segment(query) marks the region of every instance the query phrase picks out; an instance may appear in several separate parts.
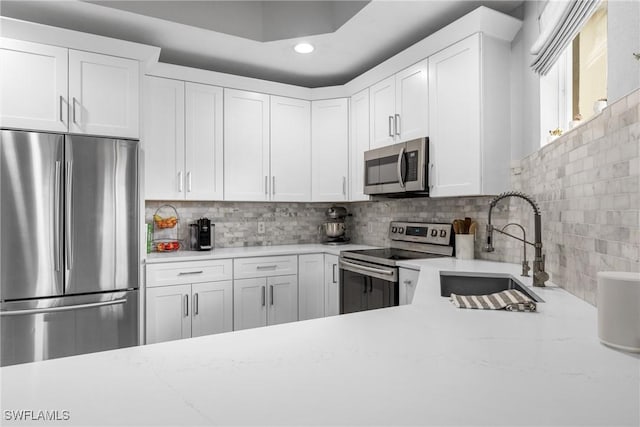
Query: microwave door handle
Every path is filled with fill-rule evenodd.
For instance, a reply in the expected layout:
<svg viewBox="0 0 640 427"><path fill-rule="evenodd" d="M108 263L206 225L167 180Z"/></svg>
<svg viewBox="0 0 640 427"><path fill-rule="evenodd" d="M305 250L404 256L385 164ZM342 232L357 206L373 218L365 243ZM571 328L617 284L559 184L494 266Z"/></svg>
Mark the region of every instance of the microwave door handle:
<svg viewBox="0 0 640 427"><path fill-rule="evenodd" d="M400 150L398 157L397 164L397 171L398 181L401 188L405 188L405 184L403 176L403 169L402 165L404 157L405 149L403 146Z"/></svg>

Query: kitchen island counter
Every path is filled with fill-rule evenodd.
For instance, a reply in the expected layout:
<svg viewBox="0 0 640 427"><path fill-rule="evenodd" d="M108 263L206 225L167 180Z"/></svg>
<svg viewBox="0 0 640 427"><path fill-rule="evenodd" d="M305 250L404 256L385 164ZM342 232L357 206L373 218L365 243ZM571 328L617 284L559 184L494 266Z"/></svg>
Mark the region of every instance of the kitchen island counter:
<svg viewBox="0 0 640 427"><path fill-rule="evenodd" d="M7 410L69 410L70 420L56 425L457 425L607 425L640 425L640 356L605 348L597 341L596 308L554 286L533 289L544 301L535 313L456 309L439 291L439 271L506 273L518 278L519 265L479 261L460 261L449 258L401 263L421 270L413 304L409 305L158 344L2 368L2 404L4 425L27 425L7 420Z"/></svg>

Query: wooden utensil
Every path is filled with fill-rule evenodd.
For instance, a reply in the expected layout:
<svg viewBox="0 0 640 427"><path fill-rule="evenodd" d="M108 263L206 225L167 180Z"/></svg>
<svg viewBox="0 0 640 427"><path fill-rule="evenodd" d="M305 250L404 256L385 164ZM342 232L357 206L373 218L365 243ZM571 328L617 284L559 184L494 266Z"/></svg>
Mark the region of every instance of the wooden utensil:
<svg viewBox="0 0 640 427"><path fill-rule="evenodd" d="M465 234L469 234L470 232L471 218L467 217L465 217L464 222L464 232Z"/></svg>
<svg viewBox="0 0 640 427"><path fill-rule="evenodd" d="M452 225L453 223L453 230L455 234L459 234L459 224L457 219L454 219Z"/></svg>
<svg viewBox="0 0 640 427"><path fill-rule="evenodd" d="M469 234L475 234L477 229L477 223L476 221L472 221L469 227Z"/></svg>

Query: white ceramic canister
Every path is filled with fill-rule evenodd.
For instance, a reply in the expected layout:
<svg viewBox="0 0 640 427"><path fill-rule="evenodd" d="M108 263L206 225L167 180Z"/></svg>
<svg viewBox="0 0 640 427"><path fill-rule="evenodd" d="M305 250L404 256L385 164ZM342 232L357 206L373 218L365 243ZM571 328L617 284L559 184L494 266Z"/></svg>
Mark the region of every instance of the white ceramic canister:
<svg viewBox="0 0 640 427"><path fill-rule="evenodd" d="M474 246L475 234L455 234L455 250L457 259L474 259Z"/></svg>
<svg viewBox="0 0 640 427"><path fill-rule="evenodd" d="M618 349L633 352L640 352L640 273L606 271L597 273L597 299L598 321L598 335L601 342L606 345Z"/></svg>

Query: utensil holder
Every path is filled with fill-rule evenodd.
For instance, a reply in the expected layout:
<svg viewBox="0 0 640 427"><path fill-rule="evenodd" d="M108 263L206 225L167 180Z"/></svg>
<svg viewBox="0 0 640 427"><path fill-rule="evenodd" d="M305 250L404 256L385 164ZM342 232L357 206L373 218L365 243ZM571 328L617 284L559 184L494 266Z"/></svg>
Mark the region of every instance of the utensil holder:
<svg viewBox="0 0 640 427"><path fill-rule="evenodd" d="M475 234L455 234L455 250L457 259L474 259L474 246Z"/></svg>
<svg viewBox="0 0 640 427"><path fill-rule="evenodd" d="M640 353L640 273L606 271L597 273L597 300L598 322L598 335L601 343L613 348L636 353Z"/></svg>

